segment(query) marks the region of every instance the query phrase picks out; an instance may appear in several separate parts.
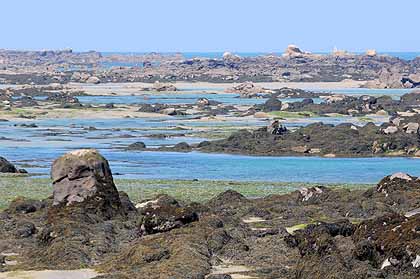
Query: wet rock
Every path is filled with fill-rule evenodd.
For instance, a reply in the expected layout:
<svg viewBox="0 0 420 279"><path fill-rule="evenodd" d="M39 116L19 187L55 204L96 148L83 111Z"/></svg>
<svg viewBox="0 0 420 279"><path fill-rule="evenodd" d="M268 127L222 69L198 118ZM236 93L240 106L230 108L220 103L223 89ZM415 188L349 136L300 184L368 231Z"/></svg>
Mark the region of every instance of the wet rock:
<svg viewBox="0 0 420 279"><path fill-rule="evenodd" d="M146 149L146 144L143 142L137 142L133 143L129 145L128 145L126 149L129 150L142 150Z"/></svg>
<svg viewBox="0 0 420 279"><path fill-rule="evenodd" d="M300 195L301 197L301 201L304 202L313 201L311 200L319 199L319 197L325 192L329 190L325 187L312 187L310 188L303 188L299 190Z"/></svg>
<svg viewBox="0 0 420 279"><path fill-rule="evenodd" d="M192 149L190 145L188 143L184 142L181 142L177 144L173 147L174 150L185 151L190 151Z"/></svg>
<svg viewBox="0 0 420 279"><path fill-rule="evenodd" d="M18 171L16 167L6 159L4 157L0 157L0 173L18 173Z"/></svg>
<svg viewBox="0 0 420 279"><path fill-rule="evenodd" d="M22 221L17 224L15 235L15 236L19 238L26 238L31 236L36 233L36 228L34 224L30 222L24 221Z"/></svg>
<svg viewBox="0 0 420 279"><path fill-rule="evenodd" d="M79 100L75 97L69 94L60 92L54 92L47 97L46 101L51 102L57 103L61 105L62 107L67 108L78 108L82 107L82 105Z"/></svg>
<svg viewBox="0 0 420 279"><path fill-rule="evenodd" d="M199 98L196 103L197 105L202 106L206 106L210 105L210 101L206 98Z"/></svg>
<svg viewBox="0 0 420 279"><path fill-rule="evenodd" d="M112 174L106 159L100 155L98 151L91 149L83 149L70 152L55 160L51 169L51 177L53 181L53 193L54 205L59 207L76 206L82 208L84 212L89 212L106 218L110 218L123 212L117 189L114 184Z"/></svg>
<svg viewBox="0 0 420 279"><path fill-rule="evenodd" d="M125 212L128 213L133 212L137 212L137 210L135 206L131 201L129 198L128 194L122 191L119 192L119 196L121 203L121 205Z"/></svg>
<svg viewBox="0 0 420 279"><path fill-rule="evenodd" d="M199 98L196 103L197 105L202 107L205 106L214 106L222 104L222 103L217 101L206 99L208 98Z"/></svg>
<svg viewBox="0 0 420 279"><path fill-rule="evenodd" d="M238 192L237 192L233 190L227 190L208 201L207 206L210 208L217 208L226 206L227 207L236 205L241 203L245 203L247 202L247 198Z"/></svg>
<svg viewBox="0 0 420 279"><path fill-rule="evenodd" d="M265 103L258 107L260 109L265 112L278 111L280 111L282 108L282 102L276 98L269 98Z"/></svg>
<svg viewBox="0 0 420 279"><path fill-rule="evenodd" d="M412 189L420 189L420 182L416 178L409 175L408 174L399 172L392 175L386 177L381 180L376 187L376 191L382 193L387 194L385 195L398 191L408 191Z"/></svg>
<svg viewBox="0 0 420 279"><path fill-rule="evenodd" d="M114 109L115 107L116 106L112 103L109 103L105 105L105 108L108 109Z"/></svg>
<svg viewBox="0 0 420 279"><path fill-rule="evenodd" d="M160 113L165 114L170 116L185 115L186 115L186 113L181 111L174 108L167 108L163 109Z"/></svg>
<svg viewBox="0 0 420 279"><path fill-rule="evenodd" d="M145 204L138 208L140 212L144 217L140 229L140 234L152 234L169 231L186 225L190 223L198 221L198 215L192 207L187 206L183 206L171 197L164 195L162 195L155 200Z"/></svg>
<svg viewBox="0 0 420 279"><path fill-rule="evenodd" d="M394 270L394 272L406 272L410 274L418 274L416 269L412 263L416 261L416 257L420 252L420 240L418 236L420 229L419 225L420 220L420 216L416 215L410 218L405 217L397 214L389 214L374 219L365 221L358 225L352 237L356 246L355 255L360 260L368 260L373 265L379 268L386 268Z"/></svg>
<svg viewBox="0 0 420 279"><path fill-rule="evenodd" d="M7 210L9 213L14 214L26 214L35 212L40 209L44 207L45 207L45 203L38 201L22 197L18 197L12 201L9 206Z"/></svg>
<svg viewBox="0 0 420 279"><path fill-rule="evenodd" d="M24 123L19 125L15 124L14 126L19 126L23 128L38 128L38 127L35 123L27 124Z"/></svg>
<svg viewBox="0 0 420 279"><path fill-rule="evenodd" d="M141 106L140 107L138 111L140 112L155 113L160 113L160 111L167 108L166 105L160 104L145 104Z"/></svg>

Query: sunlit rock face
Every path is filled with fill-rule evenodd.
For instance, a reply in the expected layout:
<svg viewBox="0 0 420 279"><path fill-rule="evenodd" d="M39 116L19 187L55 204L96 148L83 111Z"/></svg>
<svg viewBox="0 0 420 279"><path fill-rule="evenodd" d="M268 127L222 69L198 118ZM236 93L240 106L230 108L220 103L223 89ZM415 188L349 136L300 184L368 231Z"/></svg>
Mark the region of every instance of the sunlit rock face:
<svg viewBox="0 0 420 279"><path fill-rule="evenodd" d="M70 152L55 160L52 166L51 175L53 182L53 206L73 206L82 207L87 213L94 213L103 217L110 218L122 212L121 203L118 192L115 186L110 168L107 160L97 151L93 149L84 149Z"/></svg>

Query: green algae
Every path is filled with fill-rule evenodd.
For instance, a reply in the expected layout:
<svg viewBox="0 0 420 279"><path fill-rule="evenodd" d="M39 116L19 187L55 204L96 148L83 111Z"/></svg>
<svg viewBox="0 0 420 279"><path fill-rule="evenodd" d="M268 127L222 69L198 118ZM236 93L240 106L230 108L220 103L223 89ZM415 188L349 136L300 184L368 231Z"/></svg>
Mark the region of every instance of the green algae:
<svg viewBox="0 0 420 279"><path fill-rule="evenodd" d="M287 182L222 181L218 180L165 180L155 179L151 180L137 179L115 179L115 183L119 191L123 191L127 193L132 201L136 203L146 199L152 198L159 194L167 194L181 200L199 202L205 202L220 193L230 189L237 191L249 198L256 198L276 194L282 194L294 191L302 187L325 186L336 188L358 189L371 187L371 184L330 184ZM52 191L51 180L47 178L36 178L28 176L13 176L15 175L6 176L2 175L0 179L0 209L6 208L10 202L18 196L22 196L33 199L43 199L52 195Z"/></svg>

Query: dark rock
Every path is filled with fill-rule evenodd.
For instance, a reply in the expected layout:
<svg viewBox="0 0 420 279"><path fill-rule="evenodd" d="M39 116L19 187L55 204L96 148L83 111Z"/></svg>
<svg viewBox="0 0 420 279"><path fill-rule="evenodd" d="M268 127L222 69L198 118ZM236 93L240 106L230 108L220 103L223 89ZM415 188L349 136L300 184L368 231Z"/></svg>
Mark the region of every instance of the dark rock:
<svg viewBox="0 0 420 279"><path fill-rule="evenodd" d="M158 197L155 201L146 202L143 207L139 208L140 213L144 216L140 231L141 234L152 234L169 231L173 229L182 227L190 223L198 221L198 215L192 207L180 205L176 200L166 195L163 195Z"/></svg>
<svg viewBox="0 0 420 279"><path fill-rule="evenodd" d="M15 166L8 161L8 160L2 157L0 157L0 173L17 173L18 171Z"/></svg>
<svg viewBox="0 0 420 279"><path fill-rule="evenodd" d="M146 146L144 142L136 142L131 144L125 149L130 150L143 150L147 147Z"/></svg>
<svg viewBox="0 0 420 279"><path fill-rule="evenodd" d="M25 197L18 197L12 201L9 206L7 210L9 212L13 214L26 214L35 212L45 206L45 204L39 201L23 198Z"/></svg>
<svg viewBox="0 0 420 279"><path fill-rule="evenodd" d="M185 142L181 142L177 144L174 147L175 150L183 151L187 151L191 150L191 146L187 143Z"/></svg>
<svg viewBox="0 0 420 279"><path fill-rule="evenodd" d="M31 236L36 233L36 228L34 224L30 222L24 221L22 221L17 224L16 232L15 233L16 237L22 238L26 238Z"/></svg>
<svg viewBox="0 0 420 279"><path fill-rule="evenodd" d="M260 109L265 112L278 111L280 111L282 107L282 102L276 98L270 98L263 104L259 106Z"/></svg>

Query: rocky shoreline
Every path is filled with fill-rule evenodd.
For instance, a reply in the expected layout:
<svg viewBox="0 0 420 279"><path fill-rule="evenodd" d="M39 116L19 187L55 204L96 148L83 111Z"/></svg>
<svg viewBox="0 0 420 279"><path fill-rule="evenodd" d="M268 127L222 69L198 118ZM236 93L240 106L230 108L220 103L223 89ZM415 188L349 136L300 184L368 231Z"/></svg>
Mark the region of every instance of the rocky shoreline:
<svg viewBox="0 0 420 279"><path fill-rule="evenodd" d="M95 269L98 273L96 278L122 279L131 278L211 278L322 278L418 278L420 271L419 203L420 193L420 183L418 178L402 173L393 174L382 179L376 187L366 190L331 189L325 187L303 188L288 194L249 199L232 190L224 192L205 203L188 203L163 195L134 205L127 195L115 187L108 163L96 150L77 150L66 154L56 160L52 165L53 192L51 197L40 201L20 197L13 201L6 210L0 213L0 268L2 272L55 269L77 270L81 267Z"/></svg>
<svg viewBox="0 0 420 279"><path fill-rule="evenodd" d="M356 54L340 51L325 55L313 54L301 50L295 46L289 46L282 55L267 55L252 57L243 57L230 53L225 53L222 58L200 58L186 59L179 54L173 55L153 54L133 56L115 55L105 56L97 52L77 53L70 50L58 51L12 51L6 50L0 51L0 83L7 84L40 84L78 82L87 83L128 82L153 82L157 81L172 82L176 81L241 82L271 82L275 81L288 82L334 82L346 80L365 81L364 87L373 88L414 88L420 86L419 65L419 58L408 61L394 57L378 54L374 51L369 51L364 54ZM136 64L132 66L118 66L107 68L102 65L115 63L117 65L121 63Z"/></svg>

